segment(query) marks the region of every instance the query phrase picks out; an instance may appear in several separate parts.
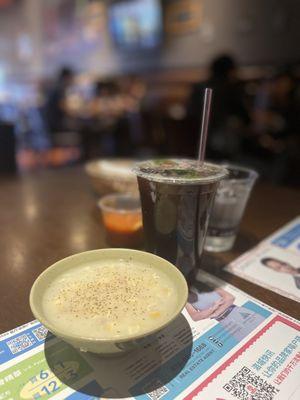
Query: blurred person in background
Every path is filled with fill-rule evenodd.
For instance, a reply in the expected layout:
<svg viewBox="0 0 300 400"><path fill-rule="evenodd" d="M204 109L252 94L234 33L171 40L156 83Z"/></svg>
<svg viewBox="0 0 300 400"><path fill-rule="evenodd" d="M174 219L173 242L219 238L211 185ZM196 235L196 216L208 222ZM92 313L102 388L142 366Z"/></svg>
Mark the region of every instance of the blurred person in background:
<svg viewBox="0 0 300 400"><path fill-rule="evenodd" d="M279 71L270 79L264 81L257 92L254 104L254 130L254 136L252 139L252 145L256 154L269 159L273 164L274 178L276 174L276 181L282 181L293 178L289 171L293 172L294 164L299 157L300 105L296 81L291 69L289 67L285 67Z"/></svg>
<svg viewBox="0 0 300 400"><path fill-rule="evenodd" d="M45 114L46 118L51 134L63 132L67 129L67 121L66 102L66 98L68 89L72 86L74 78L74 74L71 68L67 67L63 67L58 73L56 80L53 86L50 90L47 97L45 104Z"/></svg>
<svg viewBox="0 0 300 400"><path fill-rule="evenodd" d="M130 76L122 79L119 83L115 80L101 81L96 82L95 89L95 94L91 104L92 114L97 117L102 127L101 131L102 141L102 149L107 153L112 153L118 156L132 156L141 142L142 138L140 115L140 104L145 93L145 85L135 76ZM103 131L106 125L106 132Z"/></svg>
<svg viewBox="0 0 300 400"><path fill-rule="evenodd" d="M113 80L97 80L94 84L92 91L92 96L90 100L84 104L81 111L84 111L85 118L80 130L83 153L83 158L88 159L103 156L111 156L114 152L114 132L116 124L116 121L120 113L121 108L118 104L118 88L116 84Z"/></svg>
<svg viewBox="0 0 300 400"><path fill-rule="evenodd" d="M90 103L92 115L99 117L114 117L119 115L122 111L122 105L119 99L119 90L117 84L112 80L104 81L100 80L95 83L94 91L94 95Z"/></svg>
<svg viewBox="0 0 300 400"><path fill-rule="evenodd" d="M135 153L143 152L144 140L143 127L141 115L141 111L144 99L147 91L145 82L136 75L130 75L122 79L121 88L123 103L125 111L128 130L130 138L130 145L131 147L130 152L132 156L134 152ZM125 127L125 120L124 122L123 122Z"/></svg>
<svg viewBox="0 0 300 400"><path fill-rule="evenodd" d="M237 64L233 57L226 54L217 57L212 62L210 68L210 74L207 82L198 83L193 87L188 104L188 114L200 127L202 111L204 92L205 87L213 88L212 110L210 122L210 133L208 137L208 145L207 152L209 157L220 158L232 158L238 152L242 135L250 121L249 114L244 102L244 97L241 85L237 77Z"/></svg>
<svg viewBox="0 0 300 400"><path fill-rule="evenodd" d="M277 73L273 78L263 83L258 91L255 101L254 110L255 132L262 137L261 143L267 143L270 151L280 152L285 146L286 139L294 135L299 127L299 99L297 99L295 78L288 67Z"/></svg>
<svg viewBox="0 0 300 400"><path fill-rule="evenodd" d="M104 156L126 156L130 155L132 151L132 147L129 124L127 116L127 107L126 96L120 89L119 85L115 79L99 80L95 82L94 90L92 99L87 104L87 112L88 118L84 127L81 131L84 158L87 159Z"/></svg>

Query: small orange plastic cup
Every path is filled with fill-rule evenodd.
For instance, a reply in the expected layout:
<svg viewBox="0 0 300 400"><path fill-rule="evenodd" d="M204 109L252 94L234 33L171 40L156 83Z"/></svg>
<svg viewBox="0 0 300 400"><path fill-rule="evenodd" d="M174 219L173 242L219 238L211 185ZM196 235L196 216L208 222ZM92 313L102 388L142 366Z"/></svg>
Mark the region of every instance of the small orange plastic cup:
<svg viewBox="0 0 300 400"><path fill-rule="evenodd" d="M102 219L106 232L107 241L110 246L117 247L127 247L131 248L140 247L143 242L143 235L142 216L140 203L140 199L136 195L130 194L111 194L103 197L99 200L98 205L101 211Z"/></svg>

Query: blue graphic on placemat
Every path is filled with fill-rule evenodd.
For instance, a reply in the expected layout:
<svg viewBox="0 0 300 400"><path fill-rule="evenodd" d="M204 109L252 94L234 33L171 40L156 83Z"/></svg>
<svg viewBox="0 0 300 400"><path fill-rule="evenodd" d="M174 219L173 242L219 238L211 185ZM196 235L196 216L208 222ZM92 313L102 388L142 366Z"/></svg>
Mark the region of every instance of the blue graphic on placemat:
<svg viewBox="0 0 300 400"><path fill-rule="evenodd" d="M271 315L271 312L268 310L251 301L247 301L243 306L244 307L250 310L251 310L256 313L261 315L262 316L266 319L267 318Z"/></svg>
<svg viewBox="0 0 300 400"><path fill-rule="evenodd" d="M293 228L282 234L273 240L272 243L273 244L283 248L287 248L293 242L297 239L300 238L300 224L298 224L293 227Z"/></svg>
<svg viewBox="0 0 300 400"><path fill-rule="evenodd" d="M243 330L242 322L244 317L246 322L245 325L244 338L250 333L249 329L255 330L263 321L271 315L271 312L260 306L248 300L243 306L235 306L233 317L226 323L225 319L217 324L194 342L190 358L180 373L169 382L167 377L171 377L173 366L181 363L185 353L185 349L181 351L150 374L132 388L131 393L145 393L153 391L153 398L162 398L165 400L172 400L188 387L222 358L240 342L241 332L238 336L234 331L232 324L234 321L238 329ZM145 394L134 397L139 400L149 400L149 396ZM163 386L158 385L160 382L168 382ZM256 323L252 322L256 318ZM153 390L153 387L158 388ZM233 318L236 318L235 322Z"/></svg>
<svg viewBox="0 0 300 400"><path fill-rule="evenodd" d="M38 323L37 324L14 335L0 341L0 365L8 361L17 357L22 354L39 346L45 342L46 335L51 335L45 327L42 324Z"/></svg>

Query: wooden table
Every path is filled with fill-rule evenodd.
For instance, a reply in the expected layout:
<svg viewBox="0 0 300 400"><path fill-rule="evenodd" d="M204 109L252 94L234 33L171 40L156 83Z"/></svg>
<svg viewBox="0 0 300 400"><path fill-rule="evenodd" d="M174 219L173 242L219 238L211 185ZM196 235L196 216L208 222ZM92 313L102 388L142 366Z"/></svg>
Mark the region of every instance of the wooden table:
<svg viewBox="0 0 300 400"><path fill-rule="evenodd" d="M97 198L91 189L88 181L81 167L72 167L65 169L40 171L19 177L0 179L0 329L1 333L33 319L28 302L28 298L31 286L36 277L49 265L62 258L77 252L106 247L104 233L97 210L96 203ZM273 187L262 183L257 185L251 197L236 245L232 251L214 256L207 254L203 257L202 267L261 300L299 319L300 315L299 304L223 271L224 264L233 259L297 215L300 210L300 192L289 188Z"/></svg>

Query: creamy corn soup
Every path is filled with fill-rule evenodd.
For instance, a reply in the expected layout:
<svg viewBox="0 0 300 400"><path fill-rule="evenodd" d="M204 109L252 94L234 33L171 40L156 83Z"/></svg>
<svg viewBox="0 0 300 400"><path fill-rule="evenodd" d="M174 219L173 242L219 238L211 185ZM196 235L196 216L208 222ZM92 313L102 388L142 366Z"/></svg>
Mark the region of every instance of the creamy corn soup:
<svg viewBox="0 0 300 400"><path fill-rule="evenodd" d="M76 334L94 338L112 338L125 336L129 334L141 334L159 326L173 313L177 303L175 286L169 277L162 271L152 268L148 265L134 261L116 260L106 260L101 263L80 266L62 274L51 283L45 292L43 303L44 312L51 323L66 332L71 331Z"/></svg>

